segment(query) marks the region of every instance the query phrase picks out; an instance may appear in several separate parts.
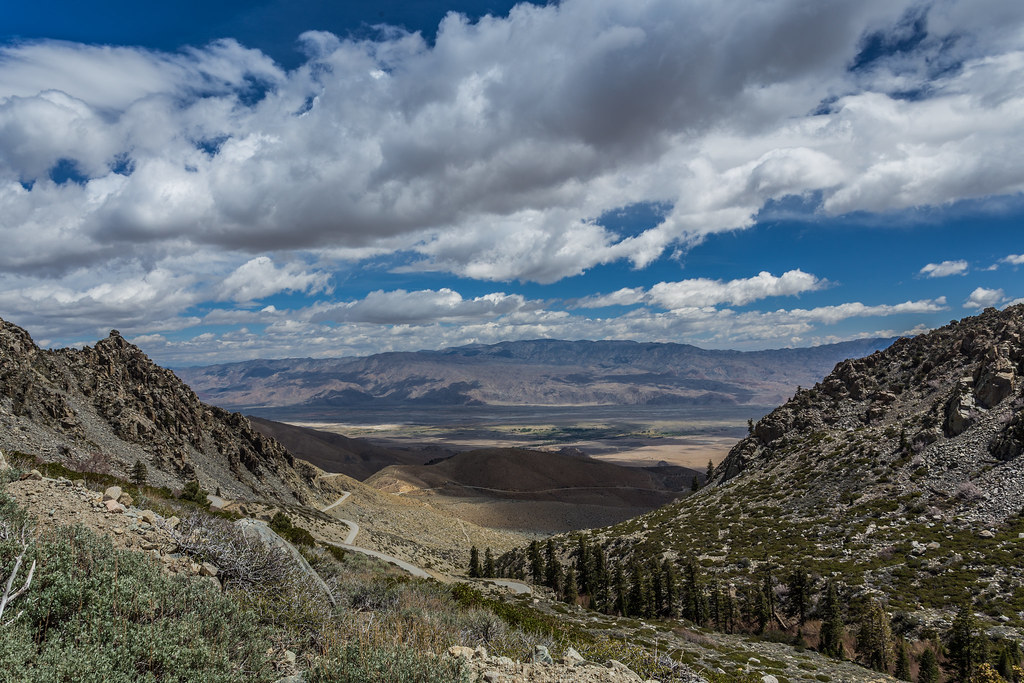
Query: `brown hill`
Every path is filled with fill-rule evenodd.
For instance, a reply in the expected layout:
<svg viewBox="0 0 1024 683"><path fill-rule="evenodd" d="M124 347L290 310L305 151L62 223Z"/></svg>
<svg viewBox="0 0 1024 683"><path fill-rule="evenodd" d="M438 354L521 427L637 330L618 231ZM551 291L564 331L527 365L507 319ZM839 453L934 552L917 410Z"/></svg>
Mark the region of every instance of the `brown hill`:
<svg viewBox="0 0 1024 683"><path fill-rule="evenodd" d="M425 450L395 449L375 445L363 439L345 437L338 434L249 416L251 426L262 434L279 442L295 455L313 464L327 472L345 474L357 480L362 481L384 468L393 465L418 465L440 456L450 455L450 451L438 448Z"/></svg>
<svg viewBox="0 0 1024 683"><path fill-rule="evenodd" d="M584 528L621 521L674 500L688 491L696 471L673 466L645 468L626 467L569 454L508 448L467 451L426 465L386 467L365 482L369 485L408 498L416 498L483 526L549 532Z"/></svg>
<svg viewBox="0 0 1024 683"><path fill-rule="evenodd" d="M23 329L0 319L0 449L24 452L77 467L105 468L125 477L137 459L148 466L151 483L176 487L193 478L212 491L219 486L225 496L242 499L260 497L290 502L311 500L310 484L319 471L294 457L278 443L254 430L245 416L201 403L196 394L170 371L154 364L141 350L124 340L116 330L92 347L77 349L41 350Z"/></svg>

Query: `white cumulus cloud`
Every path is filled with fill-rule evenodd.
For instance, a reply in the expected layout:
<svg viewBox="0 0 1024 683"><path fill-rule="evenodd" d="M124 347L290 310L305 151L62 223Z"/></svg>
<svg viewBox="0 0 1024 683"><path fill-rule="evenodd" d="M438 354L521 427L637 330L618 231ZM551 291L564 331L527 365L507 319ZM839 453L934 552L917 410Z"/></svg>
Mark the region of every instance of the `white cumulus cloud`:
<svg viewBox="0 0 1024 683"><path fill-rule="evenodd" d="M982 287L978 287L972 291L967 300L963 304L964 308L969 308L980 309L995 306L1006 299L1004 289L990 289Z"/></svg>
<svg viewBox="0 0 1024 683"><path fill-rule="evenodd" d="M932 278L943 277L966 274L969 268L968 263L964 260L958 260L954 261L944 261L937 264L929 263L920 269L919 274Z"/></svg>

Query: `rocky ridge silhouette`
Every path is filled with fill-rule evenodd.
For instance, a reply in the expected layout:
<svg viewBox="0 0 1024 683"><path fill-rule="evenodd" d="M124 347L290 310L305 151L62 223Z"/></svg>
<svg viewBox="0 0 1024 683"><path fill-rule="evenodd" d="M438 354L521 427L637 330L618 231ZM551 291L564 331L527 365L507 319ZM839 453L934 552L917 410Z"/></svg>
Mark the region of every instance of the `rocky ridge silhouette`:
<svg viewBox="0 0 1024 683"><path fill-rule="evenodd" d="M0 319L0 449L24 452L74 466L111 469L111 473L125 477L137 459L148 466L152 484L176 487L193 478L212 490L219 486L226 496L242 500L257 497L292 503L312 501L310 485L320 470L294 457L278 443L254 430L245 416L204 404L174 373L153 363L141 350L124 339L116 330L93 347L41 350L25 330Z"/></svg>

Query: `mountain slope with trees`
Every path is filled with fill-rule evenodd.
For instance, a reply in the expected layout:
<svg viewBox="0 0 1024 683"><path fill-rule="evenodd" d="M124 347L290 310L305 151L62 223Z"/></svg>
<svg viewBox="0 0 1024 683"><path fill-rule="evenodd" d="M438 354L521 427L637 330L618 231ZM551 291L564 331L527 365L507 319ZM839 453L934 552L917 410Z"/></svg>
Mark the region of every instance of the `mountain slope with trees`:
<svg viewBox="0 0 1024 683"><path fill-rule="evenodd" d="M986 663L1012 681L1024 630L1024 412L1024 305L990 310L860 359L841 362L832 373L757 422L712 474L711 484L686 499L613 527L552 539L550 549L525 548L498 559L499 574L530 576L557 591L609 613L639 616L677 615L716 630L772 633L906 678L940 664L950 680L972 680Z"/></svg>

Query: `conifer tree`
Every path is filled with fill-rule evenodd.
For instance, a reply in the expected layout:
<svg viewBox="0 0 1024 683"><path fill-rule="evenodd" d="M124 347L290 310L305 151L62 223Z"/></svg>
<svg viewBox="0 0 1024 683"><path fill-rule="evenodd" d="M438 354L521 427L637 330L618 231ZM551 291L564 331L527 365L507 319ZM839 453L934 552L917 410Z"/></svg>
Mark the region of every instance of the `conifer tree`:
<svg viewBox="0 0 1024 683"><path fill-rule="evenodd" d="M788 577L787 586L788 590L787 601L787 612L797 619L798 625L802 627L805 624L810 603L811 579L806 569L802 567L796 567Z"/></svg>
<svg viewBox="0 0 1024 683"><path fill-rule="evenodd" d="M715 469L713 462L709 460L706 472L706 482L710 482L713 476Z"/></svg>
<svg viewBox="0 0 1024 683"><path fill-rule="evenodd" d="M593 594L592 577L594 569L593 564L592 552L584 536L580 534L577 552L577 577L579 592L582 594Z"/></svg>
<svg viewBox="0 0 1024 683"><path fill-rule="evenodd" d="M563 572L561 564L557 557L555 545L553 539L548 539L546 546L545 567L545 584L559 594L561 588L560 584L563 576Z"/></svg>
<svg viewBox="0 0 1024 683"><path fill-rule="evenodd" d="M911 674L911 667L908 646L905 638L900 638L897 645L896 662L896 667L893 676L902 681L912 681Z"/></svg>
<svg viewBox="0 0 1024 683"><path fill-rule="evenodd" d="M613 601L610 596L610 580L606 555L603 548L598 547L594 549L592 554L594 559L593 598L595 602L595 609L608 613L613 612Z"/></svg>
<svg viewBox="0 0 1024 683"><path fill-rule="evenodd" d="M999 674L1008 681L1014 681L1016 677L1014 671L1014 666L1018 664L1020 660L1019 648L1016 641L1008 641L1003 644L998 657L996 669Z"/></svg>
<svg viewBox="0 0 1024 683"><path fill-rule="evenodd" d="M577 573L571 564L566 569L564 580L564 602L571 604L575 604L578 597Z"/></svg>
<svg viewBox="0 0 1024 683"><path fill-rule="evenodd" d="M695 492L700 489L700 484L699 479L697 475L693 475L691 483L691 491Z"/></svg>
<svg viewBox="0 0 1024 683"><path fill-rule="evenodd" d="M921 654L919 658L919 664L918 683L939 683L940 679L940 670L935 652L931 647L927 647Z"/></svg>
<svg viewBox="0 0 1024 683"><path fill-rule="evenodd" d="M889 618L879 601L873 599L869 602L861 621L857 639L857 651L861 656L868 667L878 671L887 672L892 666L894 655L893 640Z"/></svg>
<svg viewBox="0 0 1024 683"><path fill-rule="evenodd" d="M709 605L709 617L716 631L724 631L724 615L722 594L720 581L716 578L712 584Z"/></svg>
<svg viewBox="0 0 1024 683"><path fill-rule="evenodd" d="M131 471L131 478L136 487L140 489L148 483L148 472L146 466L142 461L137 459Z"/></svg>
<svg viewBox="0 0 1024 683"><path fill-rule="evenodd" d="M614 577L614 588L615 594L614 611L619 614L625 616L627 607L626 583L621 563L617 563L615 568Z"/></svg>
<svg viewBox="0 0 1024 683"><path fill-rule="evenodd" d="M834 581L828 581L823 608L819 650L823 653L836 658L842 658L843 652L843 633L844 629L841 604L839 599L837 587Z"/></svg>
<svg viewBox="0 0 1024 683"><path fill-rule="evenodd" d="M485 550L485 558L482 576L486 578L494 578L496 574L494 557L491 550L488 546Z"/></svg>
<svg viewBox="0 0 1024 683"><path fill-rule="evenodd" d="M471 547L469 567L468 572L468 576L472 578L477 578L481 576L481 568L479 558L479 553L477 548L475 545Z"/></svg>
<svg viewBox="0 0 1024 683"><path fill-rule="evenodd" d="M668 617L673 618L678 614L677 606L678 584L673 563L666 557L662 563L661 572L664 585L664 603L663 614Z"/></svg>
<svg viewBox="0 0 1024 683"><path fill-rule="evenodd" d="M649 614L648 593L646 583L646 579L642 567L639 562L634 562L632 566L627 605L627 616L646 616Z"/></svg>
<svg viewBox="0 0 1024 683"><path fill-rule="evenodd" d="M948 647L950 662L955 669L958 681L968 681L973 670L982 660L980 656L976 622L973 612L969 603L964 603L953 621Z"/></svg>
<svg viewBox="0 0 1024 683"><path fill-rule="evenodd" d="M530 543L528 552L532 581L537 584L542 583L545 579L546 574L544 560L540 552L540 546L539 542L535 540Z"/></svg>

